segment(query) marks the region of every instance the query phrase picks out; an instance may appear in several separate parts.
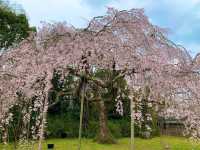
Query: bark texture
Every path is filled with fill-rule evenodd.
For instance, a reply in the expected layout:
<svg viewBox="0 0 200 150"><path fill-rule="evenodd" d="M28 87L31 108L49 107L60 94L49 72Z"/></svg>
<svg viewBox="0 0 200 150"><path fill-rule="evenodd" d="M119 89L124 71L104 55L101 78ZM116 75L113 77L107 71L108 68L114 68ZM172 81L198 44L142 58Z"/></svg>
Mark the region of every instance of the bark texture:
<svg viewBox="0 0 200 150"><path fill-rule="evenodd" d="M108 121L106 113L106 109L105 104L103 100L99 99L98 106L99 104L98 108L99 106L99 132L97 136L97 142L99 143L108 144L112 144L116 143L116 142L111 134L111 133L108 127Z"/></svg>

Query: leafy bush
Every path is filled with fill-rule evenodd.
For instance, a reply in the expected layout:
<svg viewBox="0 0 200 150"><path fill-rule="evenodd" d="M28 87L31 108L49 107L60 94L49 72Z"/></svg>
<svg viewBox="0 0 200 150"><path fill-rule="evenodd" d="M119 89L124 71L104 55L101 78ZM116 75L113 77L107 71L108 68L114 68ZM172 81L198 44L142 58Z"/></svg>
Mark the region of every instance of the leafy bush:
<svg viewBox="0 0 200 150"><path fill-rule="evenodd" d="M115 138L119 138L122 137L120 125L121 124L117 123L117 121L110 121L109 120L108 125L112 134Z"/></svg>
<svg viewBox="0 0 200 150"><path fill-rule="evenodd" d="M79 120L75 119L70 119L65 116L49 116L48 119L48 124L47 137L50 138L74 138L78 137L79 124ZM124 118L126 119L123 118L119 119L108 120L108 125L110 130L112 134L115 138L128 137L130 137L130 119ZM93 120L95 119L88 121L88 125L87 128L83 128L83 137L88 138L95 138L97 134L99 127L98 120ZM135 125L135 129L134 132L137 137L140 135L140 131L141 131L139 127ZM156 128L157 129L153 129L153 136L157 136L159 132L160 131Z"/></svg>
<svg viewBox="0 0 200 150"><path fill-rule="evenodd" d="M49 138L60 138L71 137L69 138L77 137L78 135L79 123L78 121L70 120L64 117L54 116L52 117L48 117L48 121L47 136Z"/></svg>

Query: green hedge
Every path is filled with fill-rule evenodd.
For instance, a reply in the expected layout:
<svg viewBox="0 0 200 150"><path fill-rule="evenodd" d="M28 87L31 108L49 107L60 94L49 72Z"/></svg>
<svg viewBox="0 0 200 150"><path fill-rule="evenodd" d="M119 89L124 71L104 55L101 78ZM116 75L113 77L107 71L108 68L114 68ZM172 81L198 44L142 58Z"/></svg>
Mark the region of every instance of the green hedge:
<svg viewBox="0 0 200 150"><path fill-rule="evenodd" d="M79 124L79 120L77 120L69 119L63 116L64 117L56 116L52 116L48 117L48 122L47 137L50 138L66 138L64 137L74 138L78 137ZM117 119L109 120L108 123L109 128L112 134L115 138L128 137L130 137L130 120L125 118L126 119L120 118L122 119ZM83 137L88 138L95 138L97 134L98 130L98 121L92 120L88 122L88 128L83 128ZM155 126L154 130L153 128L152 136L155 136L159 135L159 131L157 127ZM140 136L140 135L141 129L140 131L139 127L135 126L135 136Z"/></svg>

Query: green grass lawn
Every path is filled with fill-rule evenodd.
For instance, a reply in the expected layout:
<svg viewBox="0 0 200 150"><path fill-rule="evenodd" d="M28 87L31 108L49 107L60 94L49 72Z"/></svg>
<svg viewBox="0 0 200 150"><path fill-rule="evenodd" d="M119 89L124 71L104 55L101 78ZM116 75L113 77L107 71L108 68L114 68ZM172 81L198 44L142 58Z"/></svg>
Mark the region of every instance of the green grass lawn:
<svg viewBox="0 0 200 150"><path fill-rule="evenodd" d="M170 150L200 150L200 145L198 144L191 143L191 142L184 138L176 137L169 137L165 136L163 137L159 137L148 140L136 138L135 141L135 150L164 150L164 145L168 144L170 146ZM98 144L92 140L88 139L83 139L82 144L82 150L129 150L130 145L129 144L129 139L127 138L122 138L124 139L119 139L117 144L110 145L106 145ZM49 139L43 143L43 149L46 150L47 150L47 143L54 144L55 144L55 150L77 150L77 146L78 140L76 139ZM10 145L5 149L8 150L13 150L12 145ZM4 149L3 148L1 144L0 146L0 150Z"/></svg>

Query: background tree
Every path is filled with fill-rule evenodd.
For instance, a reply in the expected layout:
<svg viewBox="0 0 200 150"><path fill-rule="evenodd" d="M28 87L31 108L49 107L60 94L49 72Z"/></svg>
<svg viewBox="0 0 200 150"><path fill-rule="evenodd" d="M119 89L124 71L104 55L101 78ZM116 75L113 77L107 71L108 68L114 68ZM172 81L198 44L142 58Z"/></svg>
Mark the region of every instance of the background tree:
<svg viewBox="0 0 200 150"><path fill-rule="evenodd" d="M30 27L29 24L28 19L22 8L21 9L17 11L15 7L10 5L9 3L1 0L0 3L0 23L1 21L0 28L0 50L3 48L7 48L15 43L19 43L22 40L28 37L30 31L35 31L37 30L33 27Z"/></svg>

